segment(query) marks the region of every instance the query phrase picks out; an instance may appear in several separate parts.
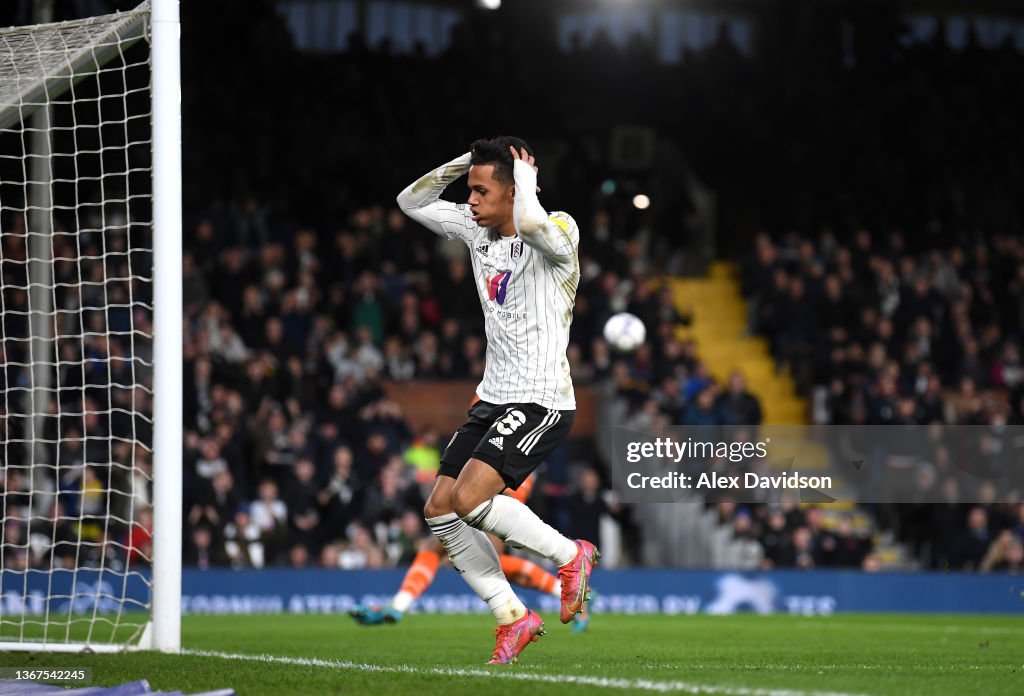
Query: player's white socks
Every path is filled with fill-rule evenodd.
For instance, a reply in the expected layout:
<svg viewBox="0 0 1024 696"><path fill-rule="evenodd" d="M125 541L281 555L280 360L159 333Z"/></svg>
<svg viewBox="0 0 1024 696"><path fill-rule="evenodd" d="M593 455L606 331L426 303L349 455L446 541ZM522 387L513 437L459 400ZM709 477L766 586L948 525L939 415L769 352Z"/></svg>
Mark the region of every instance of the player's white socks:
<svg viewBox="0 0 1024 696"><path fill-rule="evenodd" d="M484 502L463 518L466 523L480 530L496 535L512 546L525 549L550 560L560 567L570 562L576 557L577 547L575 543L541 520L528 506L509 496L500 494L489 500Z"/></svg>
<svg viewBox="0 0 1024 696"><path fill-rule="evenodd" d="M526 607L513 592L512 599L507 602L503 605L491 608L492 613L496 619L499 625L508 625L514 623L524 617L528 611Z"/></svg>
<svg viewBox="0 0 1024 696"><path fill-rule="evenodd" d="M484 533L469 526L453 512L447 514L426 519L427 524L445 548L452 563L477 595L486 602L499 624L510 624L526 615L526 607L518 598L501 570L499 558L493 546Z"/></svg>
<svg viewBox="0 0 1024 696"><path fill-rule="evenodd" d="M393 598L390 603L393 608L400 612L406 612L412 605L416 598L408 591L400 590Z"/></svg>

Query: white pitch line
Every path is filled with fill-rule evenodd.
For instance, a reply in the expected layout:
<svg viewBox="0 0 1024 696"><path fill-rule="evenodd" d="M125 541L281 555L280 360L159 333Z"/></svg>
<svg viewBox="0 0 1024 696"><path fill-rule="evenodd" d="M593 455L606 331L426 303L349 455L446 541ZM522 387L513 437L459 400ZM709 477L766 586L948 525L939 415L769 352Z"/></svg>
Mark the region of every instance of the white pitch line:
<svg viewBox="0 0 1024 696"><path fill-rule="evenodd" d="M501 679L520 681L559 684L577 684L602 688L649 691L663 693L718 694L725 696L861 696L853 693L824 691L809 691L700 684L678 681L660 681L641 679L610 678L580 675L556 675L514 671L449 668L423 668L405 665L380 665L314 658L302 658L186 649L180 652L184 655L266 663L379 673L391 673Z"/></svg>

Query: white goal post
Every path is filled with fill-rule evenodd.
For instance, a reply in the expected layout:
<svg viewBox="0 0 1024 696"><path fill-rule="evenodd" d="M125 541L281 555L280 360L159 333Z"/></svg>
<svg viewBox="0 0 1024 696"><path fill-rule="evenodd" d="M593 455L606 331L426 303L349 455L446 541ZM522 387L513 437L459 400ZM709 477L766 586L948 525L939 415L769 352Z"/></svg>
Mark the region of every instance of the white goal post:
<svg viewBox="0 0 1024 696"><path fill-rule="evenodd" d="M178 0L145 0L135 10L65 22L52 22L52 0L35 0L35 25L0 28L0 514L0 650L112 652L133 649L180 651L182 454L182 371L180 29Z"/></svg>

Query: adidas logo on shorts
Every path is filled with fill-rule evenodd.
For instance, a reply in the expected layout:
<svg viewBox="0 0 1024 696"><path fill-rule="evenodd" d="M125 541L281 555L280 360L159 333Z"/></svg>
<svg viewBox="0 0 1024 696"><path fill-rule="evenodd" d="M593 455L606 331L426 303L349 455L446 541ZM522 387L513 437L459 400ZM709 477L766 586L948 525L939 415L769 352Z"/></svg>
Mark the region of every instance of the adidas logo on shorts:
<svg viewBox="0 0 1024 696"><path fill-rule="evenodd" d="M489 440L490 444L494 445L498 450L503 450L503 438L499 436L493 438Z"/></svg>

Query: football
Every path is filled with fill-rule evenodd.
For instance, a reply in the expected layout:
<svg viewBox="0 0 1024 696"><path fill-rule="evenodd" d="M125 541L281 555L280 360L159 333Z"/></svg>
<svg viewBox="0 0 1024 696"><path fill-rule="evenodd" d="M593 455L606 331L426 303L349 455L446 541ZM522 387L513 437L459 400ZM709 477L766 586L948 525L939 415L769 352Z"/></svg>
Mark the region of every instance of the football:
<svg viewBox="0 0 1024 696"><path fill-rule="evenodd" d="M603 333L605 339L613 349L622 352L629 352L635 350L645 341L646 331L644 323L635 315L628 313L619 313L610 317L604 326Z"/></svg>

